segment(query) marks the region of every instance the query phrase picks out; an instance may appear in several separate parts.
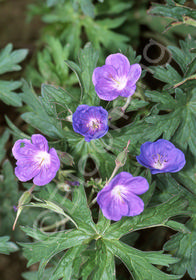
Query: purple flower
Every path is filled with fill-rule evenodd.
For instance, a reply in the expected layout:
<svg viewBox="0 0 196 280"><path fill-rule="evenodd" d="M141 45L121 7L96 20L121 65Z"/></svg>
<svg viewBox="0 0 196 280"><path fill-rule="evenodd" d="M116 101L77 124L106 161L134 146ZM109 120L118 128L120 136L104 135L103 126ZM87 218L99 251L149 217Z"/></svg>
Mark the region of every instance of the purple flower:
<svg viewBox="0 0 196 280"><path fill-rule="evenodd" d="M40 186L44 185L50 182L55 176L57 172L60 167L60 161L54 148L49 149L47 140L41 134L35 134L31 136L32 141L25 139L21 139L16 141L12 149L12 153L17 161L16 163L17 167L15 169L15 174L21 182L25 182L32 179L34 184Z"/></svg>
<svg viewBox="0 0 196 280"><path fill-rule="evenodd" d="M103 137L108 131L108 112L100 106L100 107L91 106L85 105L82 105L78 106L72 118L72 123L74 131L84 136L85 137L85 141L89 142L93 139L97 139Z"/></svg>
<svg viewBox="0 0 196 280"><path fill-rule="evenodd" d="M136 64L130 65L129 61L125 55L119 53L115 53L117 54L112 54L107 57L104 66L95 68L93 73L92 80L95 87L95 90L99 97L101 99L110 101L115 99L119 96L126 97L133 95L136 89L136 83L140 76L142 71L140 65Z"/></svg>
<svg viewBox="0 0 196 280"><path fill-rule="evenodd" d="M150 169L151 173L153 174L170 172L172 173L180 171L184 166L186 162L185 159L184 153L180 150L175 147L170 141L163 139L159 139L158 141L154 142L145 142L145 143L141 145L140 151L141 151L140 155L136 157L137 161L142 165Z"/></svg>
<svg viewBox="0 0 196 280"><path fill-rule="evenodd" d="M146 192L149 188L148 182L145 178L141 177L133 177L130 173L126 172L121 172L111 180L109 184L104 187L97 195L97 201L102 211L104 216L108 219L116 221L120 220L124 216L135 216L140 214L144 209L144 201L136 195L140 195Z"/></svg>

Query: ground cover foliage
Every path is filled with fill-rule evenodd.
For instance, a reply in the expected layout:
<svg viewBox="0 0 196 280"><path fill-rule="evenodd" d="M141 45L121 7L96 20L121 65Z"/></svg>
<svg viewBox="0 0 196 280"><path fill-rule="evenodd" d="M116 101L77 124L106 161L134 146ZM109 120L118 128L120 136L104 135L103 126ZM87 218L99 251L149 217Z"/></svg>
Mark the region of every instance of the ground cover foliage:
<svg viewBox="0 0 196 280"><path fill-rule="evenodd" d="M7 254L18 251L27 259L27 269L37 263L37 271L27 271L22 274L23 279L78 280L132 279L139 280L184 279L185 274L191 279L196 279L196 205L196 43L195 39L196 13L195 2L167 0L160 4L142 0L140 6L134 1L98 1L82 0L78 1L48 0L29 5L28 18L39 15L45 24L35 57L26 68L26 75L20 81L4 80L4 73L21 70L20 64L28 54L27 49L13 50L11 43L0 51L0 99L7 105L15 106L26 129L22 128L6 116L7 127L0 138L0 160L1 164L0 185L0 215L1 219L0 238L0 253ZM23 183L18 181L14 173L14 164L7 157L6 148L9 138L13 143L19 139L31 139L31 135L37 133L44 135L51 147L55 148L61 162L61 166L54 180L44 186L36 186L32 192L32 182ZM106 219L96 203L97 193L105 186L114 170L118 173L122 171L130 172L134 176L141 176L147 179L150 189L141 196L145 206L144 210L139 216L125 217L116 222ZM110 102L99 99L92 81L93 70L97 67L103 65L107 55L120 52L125 55L131 64L139 63L143 70L135 92L131 98L120 97ZM170 141L185 154L186 164L182 170L176 173L151 174L149 169L142 167L136 160L142 144L148 141L153 142L162 138ZM82 135L74 132L72 125L72 115L80 104L92 106L102 106L109 114L109 131L104 137L87 142ZM142 36L148 39L146 46L141 45L141 28L145 23L146 29ZM150 47L155 47L157 56L149 57ZM12 228L16 214L18 220L14 232ZM143 238L146 232L151 229L153 242L148 234ZM139 55L135 49L139 46L143 48Z"/></svg>

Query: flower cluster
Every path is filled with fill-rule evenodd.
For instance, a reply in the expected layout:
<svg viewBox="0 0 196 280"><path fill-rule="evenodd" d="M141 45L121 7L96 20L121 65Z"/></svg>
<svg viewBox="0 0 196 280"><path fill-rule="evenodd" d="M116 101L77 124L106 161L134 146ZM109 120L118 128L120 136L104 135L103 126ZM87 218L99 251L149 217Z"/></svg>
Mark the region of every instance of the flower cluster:
<svg viewBox="0 0 196 280"><path fill-rule="evenodd" d="M97 201L102 211L104 216L108 219L116 221L120 220L124 216L135 216L140 214L144 209L144 203L138 195L145 193L149 188L148 182L145 178L141 177L133 177L130 173L126 172L121 172L110 181L108 185L107 185L98 193L97 197Z"/></svg>
<svg viewBox="0 0 196 280"><path fill-rule="evenodd" d="M78 106L75 112L72 117L72 123L74 131L84 136L85 137L85 141L90 142L91 140L100 138L104 136L108 131L108 112L100 106L98 107L85 105L82 105Z"/></svg>
<svg viewBox="0 0 196 280"><path fill-rule="evenodd" d="M33 182L35 185L42 186L49 183L56 175L57 172L60 167L60 161L56 152L54 148L49 149L47 140L42 135L38 134L34 134L31 138L32 142L26 139L21 139L16 141L12 149L12 153L17 161L16 163L17 167L15 169L15 174L21 182L25 182L33 178Z"/></svg>
<svg viewBox="0 0 196 280"><path fill-rule="evenodd" d="M115 53L117 54L112 54L107 57L105 63L102 67L98 67L94 69L92 80L95 87L95 90L99 97L101 99L109 101L116 99L118 96L127 97L133 95L136 89L136 83L141 75L141 68L139 64L130 65L129 61L125 55L119 53Z"/></svg>
<svg viewBox="0 0 196 280"><path fill-rule="evenodd" d="M137 161L142 165L150 169L151 173L153 174L170 172L172 173L180 171L184 166L186 162L185 159L184 153L180 150L175 147L170 141L163 139L159 139L158 141L154 142L146 142L141 146L140 151L141 151L140 155L136 157Z"/></svg>
<svg viewBox="0 0 196 280"><path fill-rule="evenodd" d="M54 148L49 149L47 140L41 134L34 134L31 138L32 141L26 139L18 140L14 145L12 150L13 154L17 161L15 171L16 176L23 182L33 179L34 184L40 186L47 184L54 178L60 166L60 161ZM144 203L138 195L145 193L149 189L149 185L146 179L142 177L133 177L129 172L121 172L112 179L97 195L97 201L105 217L111 220L118 221L124 216L135 216L140 214L144 209ZM92 79L97 93L100 98L108 101L113 100L119 96L128 97L134 93L136 88L136 83L141 74L141 68L139 64L130 65L129 61L124 55L117 53L107 57L105 65L94 70ZM147 142L141 145L141 154L135 158L142 165L150 169L152 174L167 172L176 172L182 169L186 163L184 154L170 142L161 138L155 142ZM78 106L72 117L72 122L73 130L85 137L85 141L90 142L91 140L103 137L108 131L108 112L102 107L89 106L84 104Z"/></svg>

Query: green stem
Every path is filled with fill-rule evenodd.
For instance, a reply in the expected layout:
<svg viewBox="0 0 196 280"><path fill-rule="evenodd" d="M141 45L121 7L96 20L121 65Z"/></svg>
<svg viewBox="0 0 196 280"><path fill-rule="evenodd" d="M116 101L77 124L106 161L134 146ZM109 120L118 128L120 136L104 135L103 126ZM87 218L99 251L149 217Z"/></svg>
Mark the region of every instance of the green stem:
<svg viewBox="0 0 196 280"><path fill-rule="evenodd" d="M126 101L126 102L122 108L121 108L124 113L125 111L129 105L131 101L131 96L129 96Z"/></svg>
<svg viewBox="0 0 196 280"><path fill-rule="evenodd" d="M110 182L115 175L118 170L120 167L119 165L116 165L113 171L111 176L107 182L107 184Z"/></svg>
<svg viewBox="0 0 196 280"><path fill-rule="evenodd" d="M48 231L58 227L66 223L69 219L70 218L66 218L58 222L55 222L54 224L47 226L41 228L42 231Z"/></svg>
<svg viewBox="0 0 196 280"><path fill-rule="evenodd" d="M92 198L94 193L95 192L93 187L92 186L91 192L88 199L88 204L90 204Z"/></svg>
<svg viewBox="0 0 196 280"><path fill-rule="evenodd" d="M97 197L95 197L91 202L89 205L89 209L90 208L96 203L97 199Z"/></svg>

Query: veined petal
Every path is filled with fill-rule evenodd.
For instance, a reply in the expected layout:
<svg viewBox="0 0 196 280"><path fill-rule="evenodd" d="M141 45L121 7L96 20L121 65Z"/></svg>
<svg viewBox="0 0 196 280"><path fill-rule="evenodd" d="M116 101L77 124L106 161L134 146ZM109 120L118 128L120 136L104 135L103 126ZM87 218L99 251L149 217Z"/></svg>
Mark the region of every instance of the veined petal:
<svg viewBox="0 0 196 280"><path fill-rule="evenodd" d="M98 67L94 69L92 79L94 86L98 83L100 84L100 79L112 80L110 79L113 78L117 75L117 73L113 66L109 65L103 65L102 67Z"/></svg>
<svg viewBox="0 0 196 280"><path fill-rule="evenodd" d="M51 157L50 169L55 172L55 171L57 172L59 170L60 166L60 161L56 151L54 148L51 148L49 152L49 153Z"/></svg>
<svg viewBox="0 0 196 280"><path fill-rule="evenodd" d="M120 53L115 53L117 54L112 54L107 57L105 63L106 65L110 65L114 67L116 69L118 76L127 76L129 72L130 68L130 64L128 59L127 58L127 57Z"/></svg>
<svg viewBox="0 0 196 280"><path fill-rule="evenodd" d="M144 209L144 203L142 199L136 195L135 194L131 194L133 195L130 195L128 200L127 201L127 202L129 206L129 212L127 216L134 216L138 215L142 213Z"/></svg>
<svg viewBox="0 0 196 280"><path fill-rule="evenodd" d="M100 99L104 100L111 101L115 99L119 96L119 90L115 89L113 86L113 80L112 82L109 80L104 79L100 79L99 81L100 82L95 85L95 90Z"/></svg>
<svg viewBox="0 0 196 280"><path fill-rule="evenodd" d="M128 214L129 210L127 202L123 200L118 195L116 196L111 195L111 192L103 191L101 194L101 192L98 194L97 201L99 205L102 210L104 216L108 219L116 221L120 220L123 217L121 216L125 216Z"/></svg>
<svg viewBox="0 0 196 280"><path fill-rule="evenodd" d="M119 92L119 95L123 97L127 97L131 96L135 93L136 87L136 85L131 85L130 87L129 83L130 82L128 82L125 88Z"/></svg>
<svg viewBox="0 0 196 280"><path fill-rule="evenodd" d="M132 64L130 67L129 74L128 72L128 77L129 83L133 85L137 82L141 75L142 69L140 65L138 64Z"/></svg>
<svg viewBox="0 0 196 280"><path fill-rule="evenodd" d="M111 220L118 221L124 216L127 216L129 212L129 206L126 200L123 200L118 197L115 199L114 197L110 202L110 203L107 207L102 210L104 212L102 213L108 216L105 216L105 217Z"/></svg>
<svg viewBox="0 0 196 280"><path fill-rule="evenodd" d="M34 134L33 136L32 134L31 140L32 138L32 142L39 150L46 151L48 152L49 146L48 148L48 143L45 137L39 134Z"/></svg>
<svg viewBox="0 0 196 280"><path fill-rule="evenodd" d="M149 185L147 180L143 177L139 176L135 177L134 177L128 182L127 183L129 186L130 187L126 189L128 193L133 193L137 195L140 195L144 193L149 189Z"/></svg>
<svg viewBox="0 0 196 280"><path fill-rule="evenodd" d="M23 159L23 164L19 164L15 169L15 174L18 179L23 182L30 180L40 172L40 168L38 164L30 160L24 161Z"/></svg>
<svg viewBox="0 0 196 280"><path fill-rule="evenodd" d="M33 182L35 185L42 186L47 184L55 177L57 172L60 167L60 161L57 154L55 149L53 148L51 148L49 152L50 156L50 164L44 165L44 164L42 165L39 173L34 177Z"/></svg>
<svg viewBox="0 0 196 280"><path fill-rule="evenodd" d="M20 159L22 157L33 156L37 151L37 147L36 147L32 144L30 140L25 139L21 139L16 141L12 149L12 152L14 156L16 159Z"/></svg>

